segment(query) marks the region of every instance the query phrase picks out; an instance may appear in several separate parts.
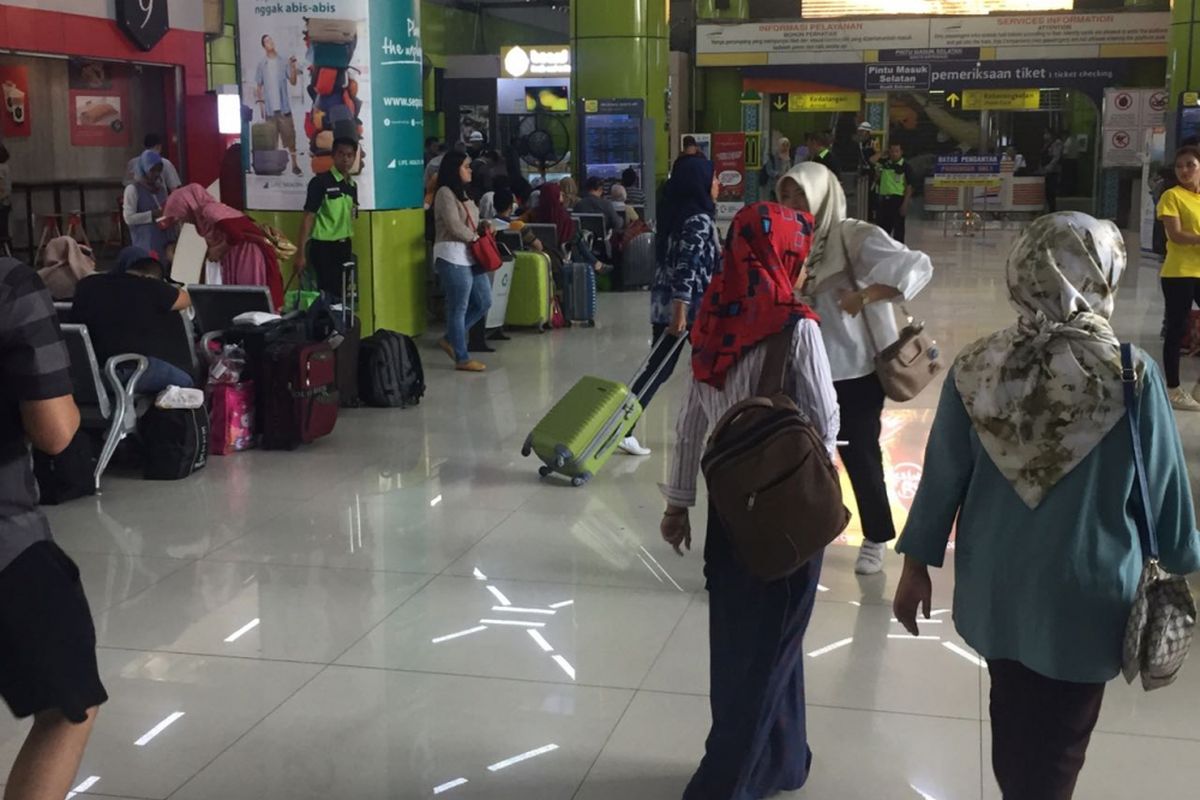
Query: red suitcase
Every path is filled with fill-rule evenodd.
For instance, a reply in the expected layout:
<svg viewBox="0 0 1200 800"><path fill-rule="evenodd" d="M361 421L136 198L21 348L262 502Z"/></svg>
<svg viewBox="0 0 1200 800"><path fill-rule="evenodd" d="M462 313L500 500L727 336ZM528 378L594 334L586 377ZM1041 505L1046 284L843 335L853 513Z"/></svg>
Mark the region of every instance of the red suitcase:
<svg viewBox="0 0 1200 800"><path fill-rule="evenodd" d="M336 387L336 361L333 350L327 343L285 341L271 344L264 351L262 368L263 418L261 424L263 449L293 449L302 444L308 444L332 432L338 416L339 397Z"/></svg>

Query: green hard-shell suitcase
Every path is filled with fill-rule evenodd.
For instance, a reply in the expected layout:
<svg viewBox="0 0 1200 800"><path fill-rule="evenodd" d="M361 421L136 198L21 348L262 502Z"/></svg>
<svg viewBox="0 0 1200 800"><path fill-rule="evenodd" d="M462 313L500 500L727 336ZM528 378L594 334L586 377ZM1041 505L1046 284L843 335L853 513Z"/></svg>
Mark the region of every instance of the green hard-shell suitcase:
<svg viewBox="0 0 1200 800"><path fill-rule="evenodd" d="M586 375L549 411L528 436L522 449L523 457L534 453L543 463L538 473L544 478L556 473L570 478L573 486L582 486L598 473L617 448L622 439L628 436L643 412L640 396L633 393L626 384ZM657 346L674 349L681 348L687 337L675 338L663 336ZM638 376L646 369L651 360L648 356L638 371ZM670 362L668 357L660 362L659 372ZM631 385L638 384L636 376Z"/></svg>
<svg viewBox="0 0 1200 800"><path fill-rule="evenodd" d="M535 251L520 251L515 254L513 271L510 288L505 323L510 326L536 328L543 332L550 325L553 283L551 275L550 259L546 254Z"/></svg>

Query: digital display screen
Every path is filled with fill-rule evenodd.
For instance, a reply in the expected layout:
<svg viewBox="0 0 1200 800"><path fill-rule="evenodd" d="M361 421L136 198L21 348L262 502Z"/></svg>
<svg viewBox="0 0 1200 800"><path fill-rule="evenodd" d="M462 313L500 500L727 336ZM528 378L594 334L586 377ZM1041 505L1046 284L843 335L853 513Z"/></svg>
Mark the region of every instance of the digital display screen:
<svg viewBox="0 0 1200 800"><path fill-rule="evenodd" d="M557 113L569 113L570 109L569 93L567 88L562 86L525 87L526 111L535 112L539 111Z"/></svg>

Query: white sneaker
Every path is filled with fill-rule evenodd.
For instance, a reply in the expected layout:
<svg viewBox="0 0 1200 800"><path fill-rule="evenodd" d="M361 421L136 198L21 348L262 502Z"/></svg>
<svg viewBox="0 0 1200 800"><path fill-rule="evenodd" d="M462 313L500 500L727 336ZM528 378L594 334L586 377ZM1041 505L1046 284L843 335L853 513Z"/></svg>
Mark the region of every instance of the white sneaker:
<svg viewBox="0 0 1200 800"><path fill-rule="evenodd" d="M855 564L855 573L859 575L872 575L880 573L883 568L883 561L886 550L886 545L864 540Z"/></svg>
<svg viewBox="0 0 1200 800"><path fill-rule="evenodd" d="M621 441L618 447L623 452L629 455L638 456L648 456L652 454L652 451L640 444L635 436L628 436ZM1198 408L1200 408L1200 403L1198 403Z"/></svg>
<svg viewBox="0 0 1200 800"><path fill-rule="evenodd" d="M1200 401L1181 387L1168 390L1168 396L1171 404L1174 409L1181 411L1195 412L1200 410Z"/></svg>

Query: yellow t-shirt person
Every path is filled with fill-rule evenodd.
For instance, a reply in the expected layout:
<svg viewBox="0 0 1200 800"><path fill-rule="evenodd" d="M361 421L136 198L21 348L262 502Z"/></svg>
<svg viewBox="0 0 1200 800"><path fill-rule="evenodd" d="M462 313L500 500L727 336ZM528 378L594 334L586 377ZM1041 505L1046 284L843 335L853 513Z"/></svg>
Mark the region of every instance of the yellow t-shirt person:
<svg viewBox="0 0 1200 800"><path fill-rule="evenodd" d="M1200 195L1177 185L1166 191L1162 196L1157 207L1157 218L1175 217L1179 219L1183 230L1192 233L1200 233ZM1178 244L1167 239L1167 254L1161 273L1162 278L1200 278L1200 245Z"/></svg>

